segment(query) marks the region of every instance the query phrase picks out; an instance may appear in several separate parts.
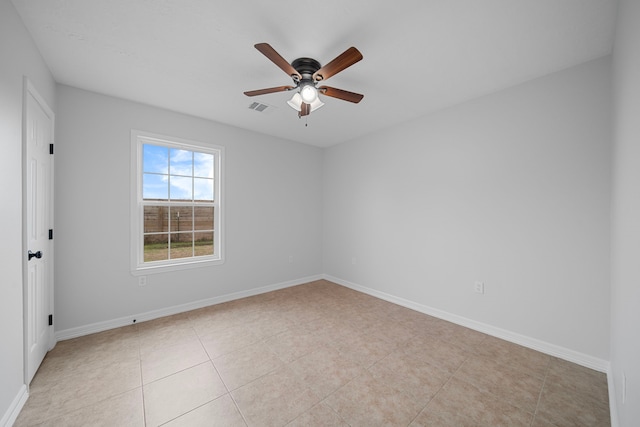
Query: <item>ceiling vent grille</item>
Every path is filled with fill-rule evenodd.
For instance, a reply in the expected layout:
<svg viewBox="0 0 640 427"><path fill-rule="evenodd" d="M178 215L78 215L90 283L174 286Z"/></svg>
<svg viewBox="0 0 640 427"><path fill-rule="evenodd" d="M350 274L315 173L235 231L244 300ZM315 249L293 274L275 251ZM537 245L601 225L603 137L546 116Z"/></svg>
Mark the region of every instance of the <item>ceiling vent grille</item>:
<svg viewBox="0 0 640 427"><path fill-rule="evenodd" d="M264 104L257 102L252 102L249 106L248 108L261 113L265 112L269 112L276 107L266 104Z"/></svg>

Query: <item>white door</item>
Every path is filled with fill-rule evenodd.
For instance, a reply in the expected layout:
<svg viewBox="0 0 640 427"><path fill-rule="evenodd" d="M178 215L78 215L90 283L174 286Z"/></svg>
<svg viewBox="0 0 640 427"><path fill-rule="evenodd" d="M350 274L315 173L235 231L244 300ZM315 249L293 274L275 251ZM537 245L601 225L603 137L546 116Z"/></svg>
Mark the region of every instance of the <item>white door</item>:
<svg viewBox="0 0 640 427"><path fill-rule="evenodd" d="M49 230L52 228L53 159L50 153L50 146L53 142L54 116L52 112L30 83L25 78L25 113L24 120L26 216L25 220L26 246L25 254L26 270L25 310L26 370L27 380L29 384L53 342L53 328L49 324L49 316L52 312L53 258L53 246Z"/></svg>

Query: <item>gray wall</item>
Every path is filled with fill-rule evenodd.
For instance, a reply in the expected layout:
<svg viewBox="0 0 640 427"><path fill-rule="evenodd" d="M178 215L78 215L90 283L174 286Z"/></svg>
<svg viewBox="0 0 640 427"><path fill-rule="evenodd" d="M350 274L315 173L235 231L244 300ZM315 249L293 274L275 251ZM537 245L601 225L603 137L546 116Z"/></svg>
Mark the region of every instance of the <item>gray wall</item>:
<svg viewBox="0 0 640 427"><path fill-rule="evenodd" d="M613 59L614 81L614 125L612 227L611 362L616 393L611 397L617 405L617 413L621 426L638 425L640 418L640 139L640 30L640 2L633 0L622 0L619 4L618 26ZM627 379L627 400L623 404L623 374Z"/></svg>
<svg viewBox="0 0 640 427"><path fill-rule="evenodd" d="M606 361L609 357L609 275L610 129L610 56L559 72L327 150L324 168L324 272L336 278L477 322L516 333ZM484 281L487 290L483 296L473 292L474 281Z"/></svg>
<svg viewBox="0 0 640 427"><path fill-rule="evenodd" d="M66 86L58 86L56 165L55 249L56 253L55 286L56 332L60 331L225 295L322 274L321 248L322 208L322 151L318 148L265 136L228 126ZM139 287L137 280L130 272L129 230L130 224L130 133L132 129L225 146L226 260L222 265L149 275L146 287ZM289 255L293 255L295 261L289 264Z"/></svg>
<svg viewBox="0 0 640 427"><path fill-rule="evenodd" d="M0 0L0 144L2 151L0 158L0 191L2 203L0 214L0 320L0 423L16 403L15 400L24 390L23 327L23 290L22 273L24 255L22 237L23 220L22 203L22 119L23 97L23 76L27 76L52 109L55 102L55 83L11 2L7 0Z"/></svg>

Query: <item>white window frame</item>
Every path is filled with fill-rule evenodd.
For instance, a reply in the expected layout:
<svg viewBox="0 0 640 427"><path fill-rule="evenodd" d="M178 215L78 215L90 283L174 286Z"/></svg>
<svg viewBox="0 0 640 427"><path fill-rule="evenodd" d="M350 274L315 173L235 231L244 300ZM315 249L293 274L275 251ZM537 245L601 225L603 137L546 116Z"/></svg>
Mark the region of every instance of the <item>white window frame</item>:
<svg viewBox="0 0 640 427"><path fill-rule="evenodd" d="M141 275L216 265L224 263L224 147L185 139L155 134L138 130L131 130L131 208L130 215L131 223L130 228L131 232L130 241L131 271L132 275ZM142 196L143 161L142 148L144 144L150 144L206 153L214 155L214 254L210 256L203 256L173 259L162 261L144 262L144 206ZM172 205L169 201L166 205ZM176 202L176 206L182 203Z"/></svg>

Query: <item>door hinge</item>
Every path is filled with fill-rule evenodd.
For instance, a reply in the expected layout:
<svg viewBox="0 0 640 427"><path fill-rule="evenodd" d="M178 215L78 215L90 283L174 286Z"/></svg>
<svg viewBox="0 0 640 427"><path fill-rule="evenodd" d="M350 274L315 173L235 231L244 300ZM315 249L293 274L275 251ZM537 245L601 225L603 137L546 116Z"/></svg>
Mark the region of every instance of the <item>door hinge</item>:
<svg viewBox="0 0 640 427"><path fill-rule="evenodd" d="M54 145L52 142L49 147L50 151L49 149L51 155L55 154L54 153Z"/></svg>
<svg viewBox="0 0 640 427"><path fill-rule="evenodd" d="M53 316L51 313L48 317L48 325L51 326L53 325Z"/></svg>
<svg viewBox="0 0 640 427"><path fill-rule="evenodd" d="M48 239L51 240L53 239L53 229L49 229L48 234Z"/></svg>

